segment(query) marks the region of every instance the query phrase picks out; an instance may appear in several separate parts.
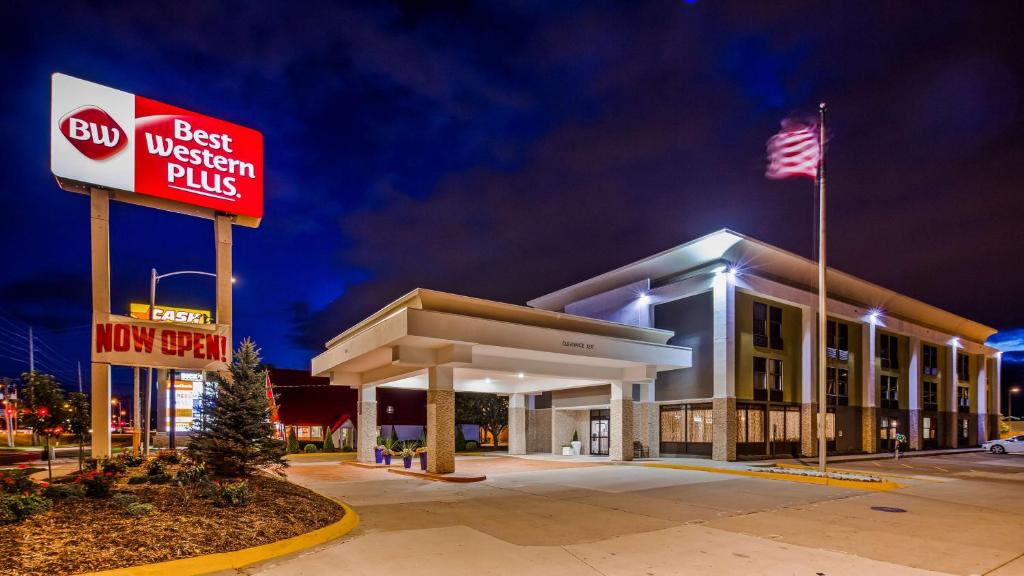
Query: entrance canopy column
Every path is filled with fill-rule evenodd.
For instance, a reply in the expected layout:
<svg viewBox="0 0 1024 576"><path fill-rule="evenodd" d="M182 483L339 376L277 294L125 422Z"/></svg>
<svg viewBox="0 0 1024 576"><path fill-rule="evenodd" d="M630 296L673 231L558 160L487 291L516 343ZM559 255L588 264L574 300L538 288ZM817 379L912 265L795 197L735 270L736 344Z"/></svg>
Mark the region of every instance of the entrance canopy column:
<svg viewBox="0 0 1024 576"><path fill-rule="evenodd" d="M610 404L609 441L609 459L613 461L628 461L633 459L633 420L632 384L614 380L611 384Z"/></svg>
<svg viewBox="0 0 1024 576"><path fill-rule="evenodd" d="M357 457L360 462L375 462L374 450L377 444L377 413L376 386L364 386L358 389L358 422Z"/></svg>
<svg viewBox="0 0 1024 576"><path fill-rule="evenodd" d="M428 368L427 411L426 425L427 431L427 449L428 473L443 474L454 472L455 431L454 370L452 366L434 366Z"/></svg>
<svg viewBox="0 0 1024 576"><path fill-rule="evenodd" d="M526 422L526 401L525 394L521 393L511 393L509 397L508 420L508 453L511 455L523 455L527 453Z"/></svg>

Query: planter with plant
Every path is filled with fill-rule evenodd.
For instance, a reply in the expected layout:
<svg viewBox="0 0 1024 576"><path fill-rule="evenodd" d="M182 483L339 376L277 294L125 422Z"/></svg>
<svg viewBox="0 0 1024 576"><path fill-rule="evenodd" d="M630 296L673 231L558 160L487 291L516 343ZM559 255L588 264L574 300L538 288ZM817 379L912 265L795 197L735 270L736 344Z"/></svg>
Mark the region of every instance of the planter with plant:
<svg viewBox="0 0 1024 576"><path fill-rule="evenodd" d="M581 454L581 448L582 444L579 440L578 431L574 430L571 445L573 455L578 456Z"/></svg>
<svg viewBox="0 0 1024 576"><path fill-rule="evenodd" d="M383 439L382 449L384 464L390 466L392 456L395 455L398 447L398 442L396 438L392 437L388 437Z"/></svg>
<svg viewBox="0 0 1024 576"><path fill-rule="evenodd" d="M415 442L405 442L403 445L399 453L403 461L403 468L410 469L412 465L412 460L416 453Z"/></svg>
<svg viewBox="0 0 1024 576"><path fill-rule="evenodd" d="M564 456L570 456L575 455L571 446L567 444L566 444L562 446L561 454Z"/></svg>
<svg viewBox="0 0 1024 576"><path fill-rule="evenodd" d="M423 472L427 470L427 449L425 446L426 445L418 447L415 451L419 458L420 462L420 468Z"/></svg>

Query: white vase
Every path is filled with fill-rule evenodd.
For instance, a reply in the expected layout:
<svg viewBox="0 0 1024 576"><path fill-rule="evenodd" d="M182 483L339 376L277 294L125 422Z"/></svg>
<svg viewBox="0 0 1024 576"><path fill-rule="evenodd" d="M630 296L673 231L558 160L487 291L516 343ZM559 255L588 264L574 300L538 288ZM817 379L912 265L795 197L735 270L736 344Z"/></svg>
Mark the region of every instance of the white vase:
<svg viewBox="0 0 1024 576"><path fill-rule="evenodd" d="M572 441L571 443L572 451L573 455L578 456L581 454L581 448L582 444L581 441Z"/></svg>

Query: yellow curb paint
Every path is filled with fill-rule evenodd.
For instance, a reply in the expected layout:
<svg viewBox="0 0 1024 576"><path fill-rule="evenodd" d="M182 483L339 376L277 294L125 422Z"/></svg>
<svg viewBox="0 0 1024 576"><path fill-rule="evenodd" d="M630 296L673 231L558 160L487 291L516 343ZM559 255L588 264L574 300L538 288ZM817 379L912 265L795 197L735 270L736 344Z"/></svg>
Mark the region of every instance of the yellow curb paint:
<svg viewBox="0 0 1024 576"><path fill-rule="evenodd" d="M911 476L891 473L871 472L870 475L886 478L894 478L933 482L943 482L943 480L917 476ZM816 470L816 467L797 464L780 463L773 466L779 468L787 468L803 470ZM853 474L868 474L863 471L853 469L828 467L828 471Z"/></svg>
<svg viewBox="0 0 1024 576"><path fill-rule="evenodd" d="M765 472L723 468L674 464L648 463L642 465L648 467L687 470L759 478L771 480L784 481L828 486L832 487L872 491L886 491L904 487L899 484L885 480L878 482L867 482L807 476L792 474Z"/></svg>
<svg viewBox="0 0 1024 576"><path fill-rule="evenodd" d="M345 511L345 515L340 521L316 530L272 543L230 552L212 554L84 574L79 576L195 576L239 568L305 550L344 536L353 530L359 524L359 516L352 508L342 502L338 501Z"/></svg>

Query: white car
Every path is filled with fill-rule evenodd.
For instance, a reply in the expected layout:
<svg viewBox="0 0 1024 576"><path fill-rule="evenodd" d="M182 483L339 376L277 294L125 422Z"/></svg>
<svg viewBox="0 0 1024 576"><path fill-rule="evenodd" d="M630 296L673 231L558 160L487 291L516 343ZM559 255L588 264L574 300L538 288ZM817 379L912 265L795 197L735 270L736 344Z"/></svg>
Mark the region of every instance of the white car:
<svg viewBox="0 0 1024 576"><path fill-rule="evenodd" d="M995 454L1016 453L1024 453L1024 435L1020 435L1003 439L993 440L983 443L981 447L985 450Z"/></svg>

